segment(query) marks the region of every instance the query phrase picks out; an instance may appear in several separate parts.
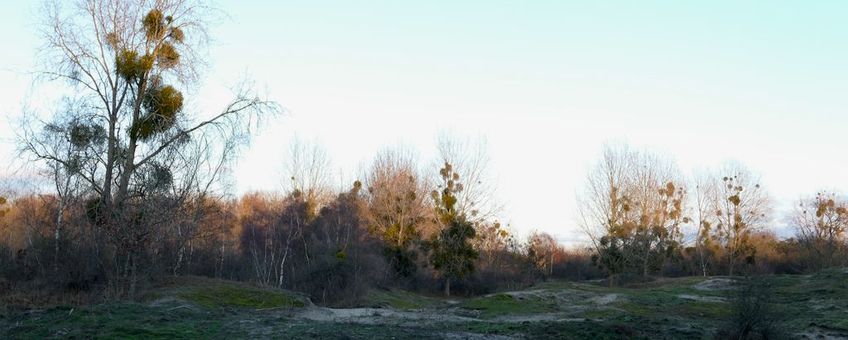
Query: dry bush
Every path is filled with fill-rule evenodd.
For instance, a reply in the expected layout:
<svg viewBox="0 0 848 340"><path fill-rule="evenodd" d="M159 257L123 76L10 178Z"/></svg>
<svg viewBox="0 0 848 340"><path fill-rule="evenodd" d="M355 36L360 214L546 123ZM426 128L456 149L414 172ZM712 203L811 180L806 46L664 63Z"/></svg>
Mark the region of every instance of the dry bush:
<svg viewBox="0 0 848 340"><path fill-rule="evenodd" d="M771 304L770 299L773 293L772 287L761 277L746 277L739 283L732 302L732 312L730 318L716 335L716 339L782 339L787 338L784 332L781 328L780 323L783 317Z"/></svg>
<svg viewBox="0 0 848 340"><path fill-rule="evenodd" d="M340 195L321 210L319 215L304 232L304 242L306 258L295 275L292 288L302 291L310 295L314 301L324 304L341 305L352 305L358 302L368 289L381 281L387 265L380 250L383 246L381 240L367 231L367 208L365 200L360 194L361 186L357 183L351 191Z"/></svg>

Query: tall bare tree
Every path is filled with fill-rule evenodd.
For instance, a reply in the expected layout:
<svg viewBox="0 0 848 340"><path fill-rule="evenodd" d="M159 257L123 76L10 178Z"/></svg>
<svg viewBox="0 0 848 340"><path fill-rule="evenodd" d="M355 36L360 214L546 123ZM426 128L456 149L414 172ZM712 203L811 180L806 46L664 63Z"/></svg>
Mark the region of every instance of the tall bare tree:
<svg viewBox="0 0 848 340"><path fill-rule="evenodd" d="M65 1L51 0L46 4L41 31L44 41L41 74L49 80L62 80L73 95L75 106L71 112L72 119L58 120L56 124L71 121L84 122L88 132L104 134L102 144L91 143L92 138L83 138L86 148L103 148L81 167L72 159L43 147L49 133L24 132L24 148L37 159L58 163L69 169L85 168L77 173L98 198L92 209L97 211L97 224L103 227L119 250L127 253L130 272L134 278L139 253L149 240L149 231L134 224L136 212L143 208L139 200L149 188L151 178L159 178L154 184L162 184L173 180L173 168L181 159L171 155L182 152L191 139L207 134L230 151L246 144L252 128L259 118L278 111L276 103L255 96L246 86L236 91L235 98L220 112L205 115L197 114L185 104L184 91L197 86L203 63L202 58L208 38L206 29L213 10L201 1L189 0L85 0Z"/></svg>
<svg viewBox="0 0 848 340"><path fill-rule="evenodd" d="M537 268L542 271L544 275L550 277L553 273L554 258L557 252L559 246L553 236L547 233L535 231L529 236L527 243L528 251L528 256Z"/></svg>
<svg viewBox="0 0 848 340"><path fill-rule="evenodd" d="M386 149L377 155L372 165L365 184L368 189L367 197L372 217L372 228L378 234L382 235L387 243L401 248L408 246L410 242L421 236L421 228L432 215L428 198L429 192L428 187L420 174L416 160L410 151L402 149Z"/></svg>
<svg viewBox="0 0 848 340"><path fill-rule="evenodd" d="M760 185L759 180L750 170L738 163L728 163L717 174L713 175L712 182L715 188L709 201L715 220L713 224L712 237L722 248L727 265L729 275L733 275L736 266L741 260L752 259L752 248L749 243L749 238L752 232L764 229L769 221L771 210L771 201L765 189Z"/></svg>
<svg viewBox="0 0 848 340"><path fill-rule="evenodd" d="M693 197L694 203L692 214L692 220L696 227L695 240L695 245L697 253L700 270L703 276L707 276L711 261L715 252L715 244L712 239L710 230L714 220L709 200L716 195L714 193L715 187L710 181L709 175L697 175L695 180Z"/></svg>
<svg viewBox="0 0 848 340"><path fill-rule="evenodd" d="M462 191L457 193L457 204L456 209L467 216L470 221L475 224L496 218L503 209L503 204L497 198L497 188L495 184L495 180L490 173L490 159L487 148L487 141L483 136L476 139L459 137L442 131L437 138L437 147L439 155L439 165L446 163L451 164L456 172L462 175L464 187ZM438 182L438 177L433 179Z"/></svg>
<svg viewBox="0 0 848 340"><path fill-rule="evenodd" d="M589 175L586 191L579 197L581 225L592 240L597 252L595 260L604 267L614 276L626 271L634 271L646 277L652 269L660 267L677 249L682 241L680 230L681 225L689 221L683 214L685 210L685 192L678 183L682 183L681 177L672 162L646 152L635 151L624 145L618 147L606 146L601 160Z"/></svg>
<svg viewBox="0 0 848 340"><path fill-rule="evenodd" d="M332 166L331 161L325 149L316 142L306 142L298 138L293 138L284 164L285 172L289 181L286 189L290 192L301 192L306 201L314 205L316 211L333 198L333 192L332 188L333 176L331 170Z"/></svg>
<svg viewBox="0 0 848 340"><path fill-rule="evenodd" d="M806 254L810 266L816 269L821 269L845 264L846 258L846 231L848 231L848 201L834 193L824 192L818 192L814 198L801 200L796 208L793 219L797 237Z"/></svg>
<svg viewBox="0 0 848 340"><path fill-rule="evenodd" d="M435 227L432 206L429 201L429 186L421 175L414 154L406 149L386 149L377 155L366 178L365 185L367 189L366 201L368 202L371 232L382 239L387 248L389 263L397 275L410 276L417 268L417 253L415 247L416 242L438 231Z"/></svg>
<svg viewBox="0 0 848 340"><path fill-rule="evenodd" d="M43 175L49 179L56 194L56 216L53 235L54 251L53 267L54 271L58 268L60 249L64 223L66 218L66 210L84 195L87 187L82 179L82 174L90 173L91 169L83 168L92 163L98 151L102 151L102 146L106 134L95 125L87 124L72 114L73 106L72 102L66 101L64 110L57 114L57 122L45 125L41 134L36 138L24 138L26 150L37 150L47 154L56 155L66 162L61 162L49 159L44 162Z"/></svg>

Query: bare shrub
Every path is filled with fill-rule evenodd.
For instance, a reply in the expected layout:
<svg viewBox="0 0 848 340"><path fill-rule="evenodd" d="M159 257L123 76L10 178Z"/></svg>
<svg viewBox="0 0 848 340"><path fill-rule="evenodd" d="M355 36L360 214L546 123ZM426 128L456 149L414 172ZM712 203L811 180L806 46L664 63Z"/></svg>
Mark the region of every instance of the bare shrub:
<svg viewBox="0 0 848 340"><path fill-rule="evenodd" d="M716 333L716 339L784 339L785 335L780 326L782 317L772 305L771 298L773 291L772 286L761 277L749 277L742 278L738 284L732 300L732 312L730 318L722 329Z"/></svg>

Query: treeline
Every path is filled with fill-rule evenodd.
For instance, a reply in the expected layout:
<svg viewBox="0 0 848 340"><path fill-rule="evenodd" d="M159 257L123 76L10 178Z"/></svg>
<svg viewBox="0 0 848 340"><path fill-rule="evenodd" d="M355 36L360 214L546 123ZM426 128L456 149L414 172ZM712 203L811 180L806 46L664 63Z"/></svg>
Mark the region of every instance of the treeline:
<svg viewBox="0 0 848 340"><path fill-rule="evenodd" d="M134 204L127 226L104 225L96 197L79 190L79 195L36 194L0 199L0 289L34 289L61 293L70 291L122 296L130 294L128 287L137 282L148 284L167 276L198 275L251 282L304 292L319 304L354 305L369 289L395 287L429 293L479 294L524 287L548 278L581 279L607 278L611 284L660 276L727 275L754 273L803 273L846 264L848 257L844 232L848 222L848 201L833 193L822 193L800 202L790 218L797 231L793 238L780 239L770 230L773 211L766 191L750 171L737 164L686 182L671 162L650 153L626 148L607 148L597 168L590 173L586 191L581 196L580 217L593 243L586 249L566 249L547 233L535 233L521 240L495 220L490 189L482 185L481 152L470 152L448 141L439 144L444 163L428 173L407 153L389 150L378 155L363 178L340 192L329 188L327 156L319 149L293 145L288 169L291 185L285 193L255 192L233 199L207 193L188 193L178 190L150 190ZM477 186L467 184L460 172L474 173Z"/></svg>
<svg viewBox="0 0 848 340"><path fill-rule="evenodd" d="M376 157L364 179L339 192L329 188L325 156L319 149L294 145L288 167L291 186L285 193L255 192L233 199L207 193L186 192L163 185L138 197L123 225L113 226L105 223L97 196L76 189L78 195L34 194L4 199L0 219L0 288L34 290L57 293L84 292L119 297L133 294L129 287L148 285L166 276L197 275L244 281L305 292L317 303L353 306L369 289L398 287L428 293L481 294L499 290L521 288L550 277L581 279L602 277L599 269L591 264L588 250L566 250L549 234L535 233L522 240L494 219L492 200L479 175L470 186L452 161L471 173L481 174L480 161L455 158L459 152L449 143L442 143L441 150L447 161L428 173L406 152L388 150Z"/></svg>
<svg viewBox="0 0 848 340"><path fill-rule="evenodd" d="M582 279L608 278L610 284L659 276L726 275L757 273L803 273L848 263L845 229L848 224L848 201L835 193L822 193L800 202L788 219L797 230L793 238L779 239L771 229L772 201L753 173L738 164L686 181L672 163L651 153L623 148L607 148L596 169L590 173L586 191L580 196L582 225L592 240L590 248L565 250L549 233L535 233L521 240L496 220L491 190L482 184L481 155L444 140L439 147L444 163L429 173L407 153L390 149L377 156L363 179L340 191L330 190L327 157L320 149L293 145L288 170L291 184L285 193L253 192L234 199L208 193L159 188L140 196L124 226L104 225L96 196L77 189L78 195L34 194L0 199L0 289L36 289L55 292L79 291L116 296L129 295L128 287L138 282L148 284L166 276L197 275L252 282L304 292L319 304L354 305L369 289L394 287L432 293L441 291L469 295L525 287L545 278ZM473 173L476 185L467 185L461 171Z"/></svg>
<svg viewBox="0 0 848 340"><path fill-rule="evenodd" d="M848 261L845 233L848 223L848 199L835 193L820 192L811 198L800 200L793 211L786 216L775 216L773 203L757 176L739 163L730 163L716 171L706 171L691 179L685 179L672 161L646 151L634 150L624 145L606 147L602 158L588 177L586 189L581 196L580 214L583 228L591 238L594 250L592 260L608 274L611 282L646 279L658 275L730 275L756 273L797 273L815 271L829 267L846 265ZM780 240L774 232L775 218L784 218L795 230L795 236Z"/></svg>

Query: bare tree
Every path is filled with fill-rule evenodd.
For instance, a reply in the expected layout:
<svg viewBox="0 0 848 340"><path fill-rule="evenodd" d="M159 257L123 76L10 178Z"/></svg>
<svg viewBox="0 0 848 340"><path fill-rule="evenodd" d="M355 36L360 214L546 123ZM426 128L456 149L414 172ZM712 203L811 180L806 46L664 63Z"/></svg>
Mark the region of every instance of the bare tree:
<svg viewBox="0 0 848 340"><path fill-rule="evenodd" d="M183 151L192 139L205 134L214 140L225 140L222 144L227 150L236 150L245 144L253 127L262 116L279 111L276 104L253 95L247 85L237 89L235 97L222 111L209 115L194 115L184 104L183 93L177 88L188 89L197 85L207 36L206 29L212 10L200 0L78 0L70 2L53 0L47 3L41 32L45 42L42 56L43 68L40 72L49 80L63 80L74 97L73 121L84 122L89 129L103 134L104 144L94 145L103 149L85 165L85 170L76 173L99 198L96 209L99 215L98 222L111 237L119 252L126 252L131 277L130 294L134 291L135 273L139 254L149 240L149 229L133 225L135 212L144 207L139 199L149 190L150 176L165 180L173 177L173 167L181 168L182 159L173 155ZM36 133L24 133L23 148L37 159L58 163L67 168L75 168L74 160L44 148ZM222 158L229 159L229 151L224 151Z"/></svg>
<svg viewBox="0 0 848 340"><path fill-rule="evenodd" d="M333 180L331 161L325 149L316 142L306 142L294 137L291 142L285 165L285 172L289 180L287 191L291 193L300 192L304 196L305 200L314 204L316 211L333 198L332 184Z"/></svg>
<svg viewBox="0 0 848 340"><path fill-rule="evenodd" d="M503 209L503 204L497 200L497 192L495 182L490 173L490 160L487 150L487 141L483 136L477 139L463 138L443 132L437 136L437 147L440 159L438 165L440 166L445 163L451 164L456 172L462 176L464 187L462 191L457 193L457 211L466 215L470 222L476 224L496 218Z"/></svg>
<svg viewBox="0 0 848 340"><path fill-rule="evenodd" d="M410 277L417 269L418 254L415 246L418 241L437 233L434 214L429 198L429 186L421 176L413 153L406 149L386 149L377 155L367 175L365 183L367 190L366 199L368 203L370 232L383 240L390 267L398 277Z"/></svg>
<svg viewBox="0 0 848 340"><path fill-rule="evenodd" d="M164 184L167 190L164 194L172 199L174 211L169 214L161 213L173 219L166 232L172 235L176 249L176 257L173 262L172 272L175 276L182 266L192 242L197 235L199 226L211 216L216 216L212 212L219 206L224 205L222 191L227 189L220 184L225 182L228 175L227 167L237 155L238 136L218 136L201 132L194 138L188 141L183 148L173 150L162 157L168 161L160 165L170 170L170 175L163 179L156 169L150 174L148 188L156 188ZM222 140L215 141L216 136Z"/></svg>
<svg viewBox="0 0 848 340"><path fill-rule="evenodd" d="M635 252L628 254L631 258L639 260L642 275L647 276L650 270L651 262L659 259L659 266L663 265L668 252L668 247L676 248L681 240L680 225L689 221L683 215L685 199L685 191L674 183L682 183L681 177L672 163L647 153L636 156L637 162L631 169L630 175L631 181L622 197L627 209L636 214L627 214L628 220L623 223L624 231L632 233L635 242L633 244Z"/></svg>
<svg viewBox="0 0 848 340"><path fill-rule="evenodd" d="M473 242L474 247L480 252L480 265L481 269L487 269L501 265L501 262L504 260L505 254L518 253L518 242L513 234L504 226L497 222L481 224L477 226L477 236Z"/></svg>
<svg viewBox="0 0 848 340"><path fill-rule="evenodd" d="M388 244L403 248L407 247L411 241L421 236L421 228L426 221L431 220L432 213L428 201L429 194L428 185L423 181L418 169L416 160L410 151L403 149L386 149L377 155L371 166L365 185L369 188L367 198L372 219L371 226L372 230L382 237Z"/></svg>
<svg viewBox="0 0 848 340"><path fill-rule="evenodd" d="M624 145L616 147L607 146L604 151L603 158L589 175L586 191L579 198L580 206L581 226L591 239L597 252L596 260L614 276L625 271L638 271L645 277L652 268L661 266L672 251L678 248L681 242L680 226L689 220L682 214L685 210L685 191L677 184L682 182L681 177L672 162L646 152L634 151Z"/></svg>
<svg viewBox="0 0 848 340"><path fill-rule="evenodd" d="M528 255L538 269L542 271L545 276L550 277L553 273L554 257L558 250L559 246L554 237L547 233L535 231L529 236L527 243L528 249Z"/></svg>
<svg viewBox="0 0 848 340"><path fill-rule="evenodd" d="M712 193L709 203L714 213L715 223L712 232L713 239L721 245L727 262L728 270L728 275L733 275L736 264L742 259L750 258L752 249L748 241L752 232L765 228L771 212L771 201L766 191L759 183L759 178L739 163L729 163L720 170L719 175L713 175L712 181L715 189Z"/></svg>
<svg viewBox="0 0 848 340"><path fill-rule="evenodd" d="M27 143L24 150L35 150L40 153L54 155L66 161L62 162L51 159L45 161L41 172L51 182L57 196L56 213L53 236L54 250L53 266L55 271L58 267L63 225L66 218L66 209L84 195L87 187L82 179L84 174L91 171L91 165L102 147L106 135L94 125L87 124L70 113L73 107L72 103L66 101L66 111L57 114L57 122L45 125L42 132L37 135L31 135L23 139Z"/></svg>
<svg viewBox="0 0 848 340"><path fill-rule="evenodd" d="M715 188L708 176L697 176L694 185L694 210L692 216L692 220L696 226L695 243L700 270L703 276L707 276L708 270L712 256L714 245L711 241L710 230L714 222L713 214L710 213L710 207L709 200L716 195L714 193Z"/></svg>
<svg viewBox="0 0 848 340"><path fill-rule="evenodd" d="M834 193L820 192L813 198L800 201L793 216L793 223L796 229L796 235L802 247L807 253L807 258L815 269L821 269L844 264L845 259L846 241L845 235L848 228L848 201Z"/></svg>
<svg viewBox="0 0 848 340"><path fill-rule="evenodd" d="M616 223L620 219L621 211L619 193L626 179L627 168L631 162L629 147L623 146L617 151L607 144L604 149L602 158L588 174L586 186L583 193L578 196L579 207L580 225L597 249L600 240L608 231L610 225Z"/></svg>
<svg viewBox="0 0 848 340"><path fill-rule="evenodd" d="M278 278L274 275L279 273L279 259L284 252L283 245L290 237L285 239L280 238L285 232L280 224L279 212L284 208L284 203L282 198L272 195L257 193L242 195L238 203L237 222L241 227L240 248L244 256L249 259L255 279L260 283L266 285L273 283Z"/></svg>

